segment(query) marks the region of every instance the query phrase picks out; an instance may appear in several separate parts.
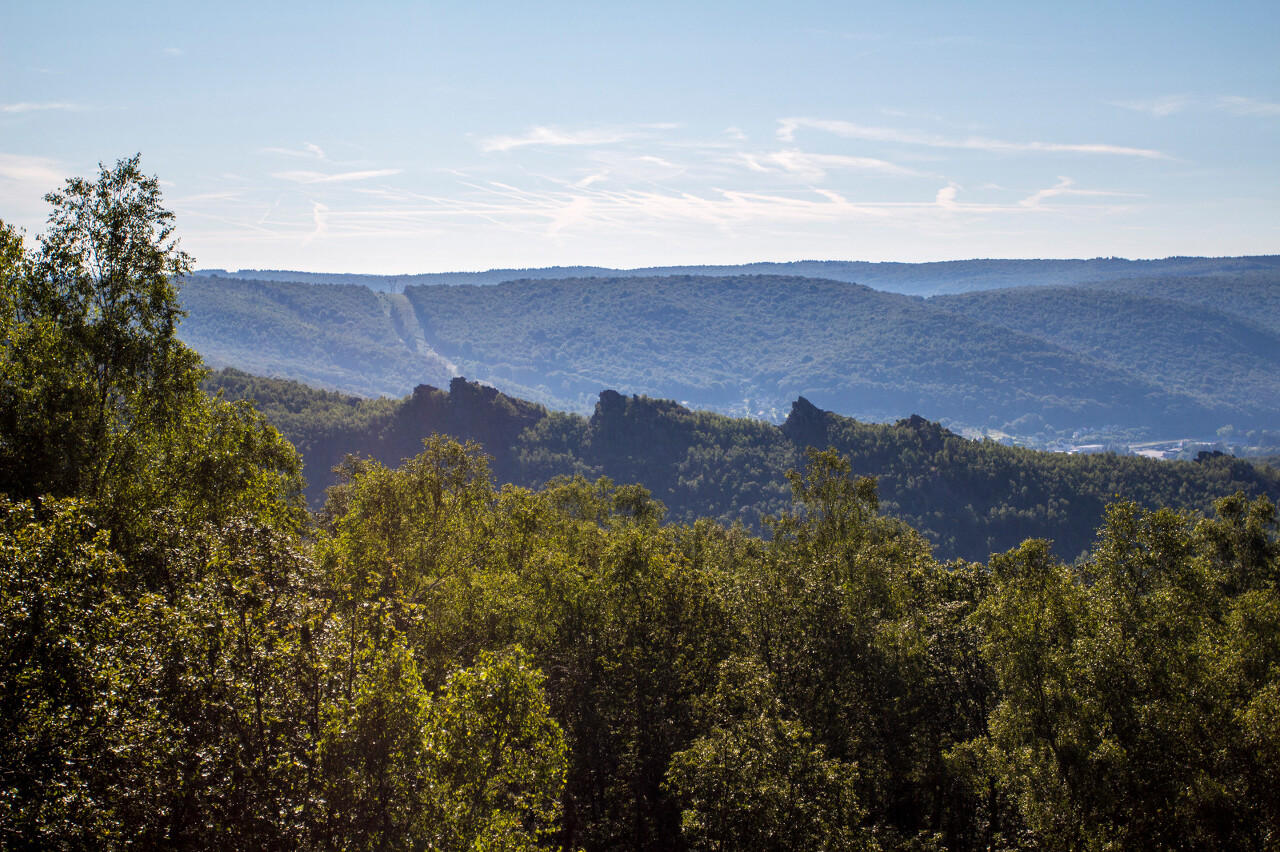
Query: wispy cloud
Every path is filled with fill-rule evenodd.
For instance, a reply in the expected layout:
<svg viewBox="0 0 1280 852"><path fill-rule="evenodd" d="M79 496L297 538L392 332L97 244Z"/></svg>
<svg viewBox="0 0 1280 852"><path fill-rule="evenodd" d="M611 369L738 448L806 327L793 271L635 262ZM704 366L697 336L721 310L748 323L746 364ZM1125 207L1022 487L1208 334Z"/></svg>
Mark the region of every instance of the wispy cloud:
<svg viewBox="0 0 1280 852"><path fill-rule="evenodd" d="M1108 102L1115 106L1145 113L1156 118L1161 118L1190 109L1215 109L1225 111L1241 117L1271 117L1280 116L1280 103L1260 100L1255 98L1242 96L1198 97L1186 95L1169 95L1143 100Z"/></svg>
<svg viewBox="0 0 1280 852"><path fill-rule="evenodd" d="M1059 196L1094 197L1133 197L1132 194L1106 190L1091 190L1075 188L1075 183L1070 177L1062 176L1054 186L1040 190L1018 202L1020 206L1027 208L1040 208L1042 201Z"/></svg>
<svg viewBox="0 0 1280 852"><path fill-rule="evenodd" d="M943 117L935 113L925 113L911 112L893 108L881 106L876 109L882 115L892 118L900 118L916 120L924 119L928 121L937 122L943 121Z"/></svg>
<svg viewBox="0 0 1280 852"><path fill-rule="evenodd" d="M82 105L66 102L47 102L41 103L19 102L17 103L0 105L0 113L24 113L42 111L72 111L88 109Z"/></svg>
<svg viewBox="0 0 1280 852"><path fill-rule="evenodd" d="M245 190L241 189L239 190L223 190L198 193L182 196L181 201L184 204L189 204L206 202L211 201L225 201L243 198L246 194Z"/></svg>
<svg viewBox="0 0 1280 852"><path fill-rule="evenodd" d="M429 227L463 227L468 217L530 236L586 238L612 232L664 231L685 226L708 226L729 231L806 223L837 225L871 221L921 226L966 216L976 221L992 216L1031 216L1058 208L1043 203L1057 196L1120 198L1124 193L1076 188L1070 178L1061 178L1057 184L1024 198L993 202L963 202L959 183L949 182L935 193L910 202L859 202L831 189L810 189L799 192L766 192L713 187L684 191L655 188L615 188L592 181L559 189L528 188L497 181L466 181L463 185L472 192L445 196L419 194L397 189L370 190L367 195L383 202L358 211L323 211L325 225L336 233L411 234ZM1083 207L1093 215L1118 208L1112 201Z"/></svg>
<svg viewBox="0 0 1280 852"><path fill-rule="evenodd" d="M48 212L43 198L46 193L59 187L72 170L49 158L0 153L0 198L4 199L4 209L0 214L9 223L34 230L40 226Z"/></svg>
<svg viewBox="0 0 1280 852"><path fill-rule="evenodd" d="M1271 117L1280 116L1280 103L1261 101L1250 97L1234 96L1218 98L1217 107L1237 115L1244 116L1250 116Z"/></svg>
<svg viewBox="0 0 1280 852"><path fill-rule="evenodd" d="M1147 99L1108 102L1110 105L1146 114L1156 118L1161 118L1181 112L1194 105L1195 99L1189 96L1176 94Z"/></svg>
<svg viewBox="0 0 1280 852"><path fill-rule="evenodd" d="M401 173L401 169L377 169L353 171L330 174L312 171L298 170L273 173L272 177L304 184L340 183L364 180L395 175Z"/></svg>
<svg viewBox="0 0 1280 852"><path fill-rule="evenodd" d="M793 117L779 120L778 138L785 141L794 141L797 129L812 129L830 133L846 138L905 144L947 149L963 149L1002 153L1075 153L1129 156L1156 159L1168 159L1167 155L1157 150L1098 143L1015 142L974 136L961 138L861 125L846 121Z"/></svg>
<svg viewBox="0 0 1280 852"><path fill-rule="evenodd" d="M318 202L314 202L312 212L314 227L313 231L303 239L303 245L312 243L316 240L327 235L328 231L329 213L329 208L325 205Z"/></svg>
<svg viewBox="0 0 1280 852"><path fill-rule="evenodd" d="M268 153L286 156L322 160L326 158L325 153L318 145L308 142L304 142L302 149L292 149L276 147L270 147L262 149L262 153Z"/></svg>
<svg viewBox="0 0 1280 852"><path fill-rule="evenodd" d="M955 210L958 206L955 200L959 190L959 186L953 182L949 182L948 186L941 188L937 193L935 197L935 202L938 207L949 210Z"/></svg>
<svg viewBox="0 0 1280 852"><path fill-rule="evenodd" d="M66 177L66 172L54 161L48 158L0 153L0 180L23 184L38 184L47 188L43 191L51 190Z"/></svg>
<svg viewBox="0 0 1280 852"><path fill-rule="evenodd" d="M497 136L482 140L480 147L484 152L507 151L526 146L593 146L614 144L644 138L650 134L635 128L596 128L573 131L566 131L550 127L536 126L522 136Z"/></svg>
<svg viewBox="0 0 1280 852"><path fill-rule="evenodd" d="M176 47L165 47L162 51L165 55L174 56L182 56L184 53L183 49Z"/></svg>
<svg viewBox="0 0 1280 852"><path fill-rule="evenodd" d="M739 155L752 170L763 172L780 170L802 179L815 181L824 179L830 170L872 172L900 176L920 176L920 172L882 159L845 155L812 153L793 148L761 154L743 153Z"/></svg>
<svg viewBox="0 0 1280 852"><path fill-rule="evenodd" d="M274 185L227 201L224 208L212 197L191 206L207 219L229 210L227 225L240 229L253 241L305 247L319 257L339 245L430 245L443 256L458 257L465 247L501 243L514 258L519 252L606 252L600 246L633 245L632 238L647 241L654 252L672 244L771 246L777 251L810 251L800 245L848 246L849 233L875 246L893 234L992 234L993 230L1048 229L1058 220L1095 221L1132 212L1136 204L1100 189L1087 189L1049 172L1033 183L1001 181L1005 189L990 185L986 171L947 173L939 166L917 166L913 161L877 150L879 146L805 137L816 120L792 119L781 131L802 141L759 145L730 141L716 126L707 137L637 124L574 130L537 128L524 137L570 148L488 142L488 150L513 152L496 158L474 149L470 165L417 170L405 177L374 159L332 161L318 145L297 141L261 152L275 155ZM900 137L902 132L840 123L820 125L826 132ZM240 181L211 188L240 191ZM1087 187L1092 175L1077 174Z"/></svg>
<svg viewBox="0 0 1280 852"><path fill-rule="evenodd" d="M852 190L820 187L762 190L749 184L663 185L610 179L570 184L526 174L509 182L457 175L453 187L424 192L389 184L352 185L350 193L333 193L322 201L288 192L279 198L236 199L231 207L212 207L188 214L218 225L207 238L226 256L238 259L211 265L263 265L239 260L256 252L296 252L294 263L342 257L343 246L364 246L366 256L397 256L402 267L475 268L581 262L621 265L618 252L638 239L641 248L622 252L636 266L681 256L706 260L707 246L732 246L759 256L873 255L887 260L903 246L918 244L922 234L944 252L969 251L993 234L1044 236L1071 222L1131 222L1135 203L1122 198L1084 197L1117 195L1058 183L1043 190L999 191L948 181L918 187L900 200L868 200Z"/></svg>

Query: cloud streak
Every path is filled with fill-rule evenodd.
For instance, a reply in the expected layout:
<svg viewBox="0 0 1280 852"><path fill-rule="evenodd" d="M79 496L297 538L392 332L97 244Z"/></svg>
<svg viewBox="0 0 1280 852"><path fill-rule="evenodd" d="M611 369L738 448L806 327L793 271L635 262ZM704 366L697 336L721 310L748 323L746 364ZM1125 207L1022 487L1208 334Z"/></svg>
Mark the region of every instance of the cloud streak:
<svg viewBox="0 0 1280 852"><path fill-rule="evenodd" d="M18 103L0 105L0 113L15 114L43 111L76 111L86 109L83 105L65 102L50 102L42 103L20 102Z"/></svg>
<svg viewBox="0 0 1280 852"><path fill-rule="evenodd" d="M343 183L391 176L402 173L400 169L374 169L328 174L312 171L301 170L272 173L273 177L302 184L312 184Z"/></svg>
<svg viewBox="0 0 1280 852"><path fill-rule="evenodd" d="M1014 142L975 136L960 138L862 125L845 121L794 117L779 119L778 138L784 141L794 141L797 130L810 129L830 133L844 138L904 144L934 148L974 150L998 153L1020 154L1031 153L1069 153L1126 156L1154 159L1169 159L1167 155L1157 150L1097 143Z"/></svg>
<svg viewBox="0 0 1280 852"><path fill-rule="evenodd" d="M553 147L578 146L596 146L607 145L644 138L651 134L632 128L598 128L568 131L546 126L536 126L522 136L503 135L488 138L480 142L481 150L487 152L503 152L529 146Z"/></svg>
<svg viewBox="0 0 1280 852"><path fill-rule="evenodd" d="M1108 102L1110 105L1146 114L1156 118L1161 118L1181 112L1194 105L1196 99L1183 95L1168 95L1160 97L1142 100L1128 101Z"/></svg>
<svg viewBox="0 0 1280 852"><path fill-rule="evenodd" d="M312 213L314 227L312 232L305 237L302 242L303 245L308 245L327 235L329 230L329 209L326 205L314 201Z"/></svg>
<svg viewBox="0 0 1280 852"><path fill-rule="evenodd" d="M845 171L868 172L898 176L919 176L923 173L882 159L845 155L812 153L794 148L762 154L741 153L740 157L752 171L765 172L779 170L804 179L816 181L826 178L829 171Z"/></svg>
<svg viewBox="0 0 1280 852"><path fill-rule="evenodd" d="M0 153L0 180L8 181L18 184L46 187L44 192L61 183L66 175L53 160L47 158Z"/></svg>
<svg viewBox="0 0 1280 852"><path fill-rule="evenodd" d="M1280 116L1280 103L1266 101L1244 96L1221 96L1216 98L1198 97L1183 95L1168 95L1145 100L1110 102L1111 105L1144 113L1156 118L1161 118L1195 108L1211 108L1228 112L1240 117L1273 117Z"/></svg>
<svg viewBox="0 0 1280 852"><path fill-rule="evenodd" d="M1280 103L1261 101L1253 98L1238 96L1219 97L1217 104L1219 108L1240 116L1273 117L1280 116Z"/></svg>
<svg viewBox="0 0 1280 852"><path fill-rule="evenodd" d="M1058 182L1055 186L1041 190L1019 201L1019 205L1025 208L1039 208L1045 200L1060 196L1091 197L1133 197L1134 194L1103 190L1087 190L1074 188L1075 183L1071 178L1063 176L1059 178Z"/></svg>
<svg viewBox="0 0 1280 852"><path fill-rule="evenodd" d="M0 152L0 199L4 199L4 209L0 211L0 217L10 224L28 228L34 231L42 224L47 214L47 206L43 199L45 194L61 185L70 172L63 164L48 158Z"/></svg>
<svg viewBox="0 0 1280 852"><path fill-rule="evenodd" d="M296 263L342 257L352 246L405 268L477 268L583 262L617 265L707 261L707 246L730 247L761 256L879 257L888 260L904 246L919 245L922 238L937 251L954 252L1001 234L1051 235L1068 222L1128 222L1140 205L1107 191L1081 188L1065 178L1042 189L1001 190L980 186L972 192L953 180L919 186L904 200L869 200L852 191L816 187L763 190L751 185L701 183L697 188L604 180L574 184L528 175L512 181L458 177L453 185L423 192L389 183L354 184L344 193L333 192L321 200L293 192L273 199L231 199L228 207L209 200L191 212L220 226L204 233L223 255L212 265L254 266L242 260L259 252L295 252Z"/></svg>
<svg viewBox="0 0 1280 852"><path fill-rule="evenodd" d="M955 200L958 193L959 187L953 181L949 185L939 190L935 197L935 202L938 207L948 210L955 210L958 206Z"/></svg>
<svg viewBox="0 0 1280 852"><path fill-rule="evenodd" d="M294 149L275 147L271 147L262 149L263 153L275 154L285 156L320 160L322 161L326 159L325 153L321 147L315 144L308 142L304 142L302 149Z"/></svg>
<svg viewBox="0 0 1280 852"><path fill-rule="evenodd" d="M454 196L418 194L390 188L365 191L375 203L357 210L323 209L324 226L335 233L413 234L431 227L466 227L466 218L482 220L513 232L556 239L586 237L603 232L650 231L705 226L723 230L811 224L837 225L871 221L920 225L967 216L977 220L995 216L1042 215L1054 207L1046 203L1057 196L1084 199L1123 198L1125 193L1077 188L1071 179L1063 177L1058 183L1021 199L998 202L964 202L959 199L960 186L952 181L930 196L907 202L862 202L825 188L794 192L768 192L709 187L696 192L655 189L611 189L592 184L553 190L525 188L497 181L463 183L470 193ZM1117 207L1112 203L1072 207L1100 212Z"/></svg>

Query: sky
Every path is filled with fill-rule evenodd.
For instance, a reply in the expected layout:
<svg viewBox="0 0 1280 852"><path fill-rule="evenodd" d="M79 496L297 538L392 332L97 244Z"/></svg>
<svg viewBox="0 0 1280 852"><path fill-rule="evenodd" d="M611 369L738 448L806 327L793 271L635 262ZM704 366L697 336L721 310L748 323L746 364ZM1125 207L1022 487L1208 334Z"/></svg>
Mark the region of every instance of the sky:
<svg viewBox="0 0 1280 852"><path fill-rule="evenodd" d="M0 0L0 219L38 235L49 212L43 194L138 152L145 172L158 176L186 251L204 268L248 268L391 274L575 265L621 267L822 259L914 262L972 258L1229 256L1280 252L1280 2L803 2L402 2L80 2Z"/></svg>

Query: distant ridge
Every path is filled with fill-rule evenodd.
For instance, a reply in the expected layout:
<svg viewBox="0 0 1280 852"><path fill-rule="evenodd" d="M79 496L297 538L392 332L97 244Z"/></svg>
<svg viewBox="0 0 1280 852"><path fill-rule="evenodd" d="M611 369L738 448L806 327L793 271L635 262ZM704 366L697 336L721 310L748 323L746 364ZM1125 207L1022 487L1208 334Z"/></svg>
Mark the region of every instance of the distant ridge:
<svg viewBox="0 0 1280 852"><path fill-rule="evenodd" d="M652 277L678 275L713 276L764 274L823 278L830 280L859 283L877 290L924 296L1029 285L1065 285L1154 276L1199 276L1260 271L1280 273L1280 254L1221 258L1181 257L1147 260L1131 260L1120 258L1066 259L978 259L919 263L805 260L789 262L761 262L737 265L697 265L618 269L590 266L564 266L529 269L494 269L489 271L378 275L244 269L232 272L224 269L200 269L196 274L240 279L362 286L385 292L399 292L412 285L491 285L509 281L596 277Z"/></svg>
<svg viewBox="0 0 1280 852"><path fill-rule="evenodd" d="M1021 437L1039 446L1180 439L1212 442L1217 434L1254 433L1246 446L1273 446L1280 416L1280 279L1279 269L1190 275L1149 275L1067 287L1025 286L929 297L876 290L858 283L796 275L687 275L526 279L493 285L409 286L396 295L357 285L302 283L193 274L180 291L187 316L178 333L213 366L230 366L365 396L404 396L420 383L441 386L464 374L516 396L556 409L588 414L602 388L680 401L685 405L780 422L798 395L830 411L878 423L917 413L971 434ZM1180 260L1203 270L1264 264L1269 259ZM950 265L975 272L982 261Z"/></svg>
<svg viewBox="0 0 1280 852"><path fill-rule="evenodd" d="M477 442L490 457L496 482L537 488L558 475L608 476L618 483L641 483L667 507L669 519L691 523L702 516L759 529L765 516L792 508L786 470L804 468L806 447L833 447L850 460L856 474L877 476L882 509L925 533L941 557L984 560L1033 536L1051 539L1058 554L1070 560L1091 547L1106 504L1120 498L1186 509L1209 510L1214 499L1237 492L1280 498L1280 473L1231 456L1206 454L1198 461L1167 462L1129 456L1046 453L965 438L917 414L890 424L869 424L822 409L803 396L792 401L788 417L779 425L691 410L672 401L605 390L599 393L590 416L558 413L460 377L450 380L447 390L420 384L404 399L363 400L228 369L210 376L205 387L234 399L250 399L302 452L312 506L320 506L326 488L337 480L331 470L350 453L395 465L421 451L423 439L434 433Z"/></svg>

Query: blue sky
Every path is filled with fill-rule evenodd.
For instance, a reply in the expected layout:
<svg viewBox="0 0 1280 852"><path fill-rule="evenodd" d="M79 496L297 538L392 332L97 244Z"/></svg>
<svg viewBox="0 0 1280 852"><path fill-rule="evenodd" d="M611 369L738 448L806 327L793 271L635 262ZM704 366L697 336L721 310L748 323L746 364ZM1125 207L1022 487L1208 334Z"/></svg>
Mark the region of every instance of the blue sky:
<svg viewBox="0 0 1280 852"><path fill-rule="evenodd" d="M68 3L5 3L0 38L0 218L38 234L48 211L41 197L64 179L141 151L144 170L160 176L184 244L202 267L398 273L577 264L619 266L823 259L926 261L978 257L1058 257L1276 254L1280 246L1280 3L595 2L351 3Z"/></svg>

